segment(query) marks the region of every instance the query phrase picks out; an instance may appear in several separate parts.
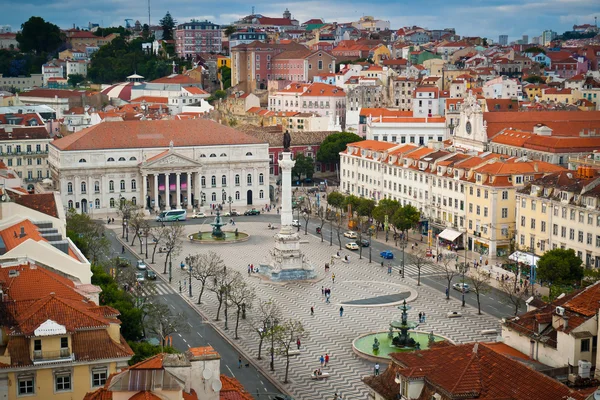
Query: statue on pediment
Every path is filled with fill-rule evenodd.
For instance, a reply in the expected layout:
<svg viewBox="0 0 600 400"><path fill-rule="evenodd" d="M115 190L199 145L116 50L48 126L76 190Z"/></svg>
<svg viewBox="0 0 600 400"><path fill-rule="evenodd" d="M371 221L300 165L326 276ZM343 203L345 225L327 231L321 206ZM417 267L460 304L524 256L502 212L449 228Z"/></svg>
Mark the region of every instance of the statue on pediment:
<svg viewBox="0 0 600 400"><path fill-rule="evenodd" d="M291 135L290 135L288 130L286 130L283 136L283 144L284 150L285 152L289 152L289 150L291 143Z"/></svg>

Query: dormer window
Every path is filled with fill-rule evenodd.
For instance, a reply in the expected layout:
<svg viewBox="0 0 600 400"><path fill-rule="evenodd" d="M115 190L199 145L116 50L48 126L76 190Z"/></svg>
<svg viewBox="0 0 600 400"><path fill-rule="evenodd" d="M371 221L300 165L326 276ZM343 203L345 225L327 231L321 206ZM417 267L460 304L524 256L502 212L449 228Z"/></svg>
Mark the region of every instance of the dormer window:
<svg viewBox="0 0 600 400"><path fill-rule="evenodd" d="M481 182L482 181L482 177L481 174L476 174L476 180L477 182Z"/></svg>

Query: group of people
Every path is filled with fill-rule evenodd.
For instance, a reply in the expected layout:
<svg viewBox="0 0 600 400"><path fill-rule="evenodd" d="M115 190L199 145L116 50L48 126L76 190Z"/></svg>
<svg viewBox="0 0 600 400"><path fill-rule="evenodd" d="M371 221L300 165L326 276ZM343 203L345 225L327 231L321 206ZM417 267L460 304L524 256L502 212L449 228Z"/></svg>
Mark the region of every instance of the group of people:
<svg viewBox="0 0 600 400"><path fill-rule="evenodd" d="M325 298L325 302L329 304L330 303L331 289L329 288L324 288L324 286L322 286L322 294ZM314 311L311 306L311 315L315 314L314 313Z"/></svg>
<svg viewBox="0 0 600 400"><path fill-rule="evenodd" d="M248 273L249 277L252 273L257 273L259 272L259 268L257 265L256 267L252 264L248 264Z"/></svg>
<svg viewBox="0 0 600 400"><path fill-rule="evenodd" d="M418 316L419 318L419 323L425 323L426 316L424 312L419 312Z"/></svg>

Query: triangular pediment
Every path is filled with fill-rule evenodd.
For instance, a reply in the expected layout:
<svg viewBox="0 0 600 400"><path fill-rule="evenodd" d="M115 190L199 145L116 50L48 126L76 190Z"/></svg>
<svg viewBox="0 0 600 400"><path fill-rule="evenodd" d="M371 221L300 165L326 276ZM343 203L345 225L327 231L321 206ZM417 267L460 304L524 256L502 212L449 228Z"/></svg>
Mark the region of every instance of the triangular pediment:
<svg viewBox="0 0 600 400"><path fill-rule="evenodd" d="M177 153L173 151L167 151L149 159L142 163L142 168L150 168L162 166L191 167L198 167L202 164L190 158Z"/></svg>
<svg viewBox="0 0 600 400"><path fill-rule="evenodd" d="M38 328L34 330L34 336L50 336L57 335L66 334L66 327L52 320L49 319L44 322L40 324Z"/></svg>

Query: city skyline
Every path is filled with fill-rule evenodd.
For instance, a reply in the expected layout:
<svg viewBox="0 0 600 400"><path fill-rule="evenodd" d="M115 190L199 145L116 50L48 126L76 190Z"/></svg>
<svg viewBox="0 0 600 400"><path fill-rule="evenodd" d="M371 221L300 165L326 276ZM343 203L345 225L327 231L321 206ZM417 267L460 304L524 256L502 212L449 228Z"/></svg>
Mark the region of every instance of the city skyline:
<svg viewBox="0 0 600 400"><path fill-rule="evenodd" d="M206 19L218 24L226 25L252 13L253 6L256 13L271 17L280 17L287 7L295 19L301 23L312 18L320 18L327 22L352 22L365 15L390 21L392 29L415 25L429 29L456 28L457 34L464 36L481 36L497 41L499 35L508 35L509 42L519 40L523 35L538 36L545 30L550 29L560 34L571 29L574 24L594 24L594 16L600 16L600 8L593 0L552 0L542 3L535 0L518 1L514 0L468 1L457 1L450 4L437 0L431 1L425 11L418 3L398 2L391 7L389 3L370 4L360 1L335 1L324 4L314 1L273 3L259 0L247 5L234 0L217 3L217 7L208 10L203 7L211 3L185 1L164 5L151 2L151 23L156 24L169 11L178 22L185 22L194 18L200 20ZM124 25L126 17L146 23L148 19L148 4L146 0L136 3L126 0L110 0L106 2L89 3L84 6L75 0L42 2L38 0L31 0L15 10L14 1L0 1L3 6L12 11L0 23L10 25L15 32L31 15L39 16L65 29L75 26L85 28L90 22L106 26ZM473 20L472 24L464 23Z"/></svg>

